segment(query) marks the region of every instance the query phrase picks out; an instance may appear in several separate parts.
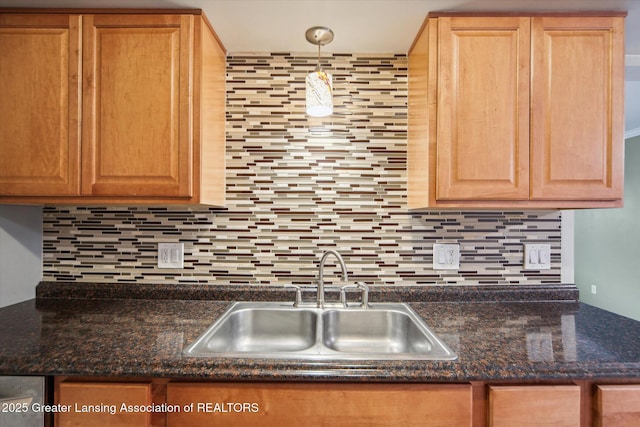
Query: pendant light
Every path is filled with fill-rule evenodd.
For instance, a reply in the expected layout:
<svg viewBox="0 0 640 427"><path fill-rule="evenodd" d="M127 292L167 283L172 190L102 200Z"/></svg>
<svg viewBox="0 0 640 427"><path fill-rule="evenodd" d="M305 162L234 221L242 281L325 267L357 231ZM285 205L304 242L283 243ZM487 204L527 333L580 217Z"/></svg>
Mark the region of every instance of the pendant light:
<svg viewBox="0 0 640 427"><path fill-rule="evenodd" d="M324 27L312 27L307 30L305 34L307 41L318 46L318 63L314 71L308 74L306 78L306 110L307 114L313 117L325 117L331 115L333 111L332 88L332 79L331 74L327 73L322 69L320 61L320 48L333 40L334 35L331 29Z"/></svg>

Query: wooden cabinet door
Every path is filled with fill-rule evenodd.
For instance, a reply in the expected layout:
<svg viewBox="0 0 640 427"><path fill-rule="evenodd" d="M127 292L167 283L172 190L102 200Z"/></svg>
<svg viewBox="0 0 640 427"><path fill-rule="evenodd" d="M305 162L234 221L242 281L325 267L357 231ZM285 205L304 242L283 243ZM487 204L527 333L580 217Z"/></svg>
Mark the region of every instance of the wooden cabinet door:
<svg viewBox="0 0 640 427"><path fill-rule="evenodd" d="M55 413L55 426L60 427L83 426L120 427L142 427L151 425L151 410L129 410L129 406L144 407L152 404L151 384L129 383L97 383L75 382L64 382L57 385L56 396L56 404L65 406L69 411ZM126 410L122 411L122 405L126 405Z"/></svg>
<svg viewBox="0 0 640 427"><path fill-rule="evenodd" d="M170 383L167 387L167 404L185 406L194 403L194 411L167 413L167 427L214 426L297 426L301 427L334 426L352 427L357 426L440 426L444 427L471 426L472 412L471 385L379 384L273 384L249 383L244 384L204 383Z"/></svg>
<svg viewBox="0 0 640 427"><path fill-rule="evenodd" d="M623 54L624 30L622 17L534 17L532 23L533 55L532 106L532 200L609 200L622 198L623 178L623 84Z"/></svg>
<svg viewBox="0 0 640 427"><path fill-rule="evenodd" d="M510 427L517 426L521 427L534 426L579 427L581 422L580 409L580 386L575 385L561 386L489 386L489 427Z"/></svg>
<svg viewBox="0 0 640 427"><path fill-rule="evenodd" d="M80 56L80 17L67 15L38 15L0 14L0 195L34 195L39 196L78 195L80 190L79 146L80 142Z"/></svg>
<svg viewBox="0 0 640 427"><path fill-rule="evenodd" d="M83 90L83 175L82 194L98 196L148 196L189 197L192 192L191 172L192 164L192 107L193 15L86 15L83 22L84 85Z"/></svg>
<svg viewBox="0 0 640 427"><path fill-rule="evenodd" d="M640 385L598 385L596 391L596 418L594 424L600 427L635 427L640 425Z"/></svg>
<svg viewBox="0 0 640 427"><path fill-rule="evenodd" d="M437 129L436 200L525 200L529 198L529 88L530 66L530 19L518 17L439 17L438 125Z"/></svg>

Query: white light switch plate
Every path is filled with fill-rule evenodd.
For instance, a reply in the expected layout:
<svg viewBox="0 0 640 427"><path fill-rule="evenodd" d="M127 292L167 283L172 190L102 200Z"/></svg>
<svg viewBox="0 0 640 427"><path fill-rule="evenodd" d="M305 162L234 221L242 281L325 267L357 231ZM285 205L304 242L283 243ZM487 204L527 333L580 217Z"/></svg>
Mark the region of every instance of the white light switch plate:
<svg viewBox="0 0 640 427"><path fill-rule="evenodd" d="M458 270L460 262L460 248L459 244L433 244L433 270Z"/></svg>
<svg viewBox="0 0 640 427"><path fill-rule="evenodd" d="M183 268L184 256L184 243L158 243L158 268Z"/></svg>
<svg viewBox="0 0 640 427"><path fill-rule="evenodd" d="M525 270L546 270L551 269L551 262L550 257L551 255L550 244L524 244L524 261L523 265Z"/></svg>

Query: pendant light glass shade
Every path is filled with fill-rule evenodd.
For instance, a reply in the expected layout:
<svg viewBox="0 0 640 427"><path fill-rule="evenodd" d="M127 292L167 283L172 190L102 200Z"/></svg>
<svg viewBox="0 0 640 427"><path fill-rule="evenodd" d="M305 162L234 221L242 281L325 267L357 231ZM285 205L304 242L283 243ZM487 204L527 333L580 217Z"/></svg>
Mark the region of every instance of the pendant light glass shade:
<svg viewBox="0 0 640 427"><path fill-rule="evenodd" d="M321 69L317 70L308 74L306 78L306 110L307 114L313 117L325 117L333 114L332 85L332 76Z"/></svg>
<svg viewBox="0 0 640 427"><path fill-rule="evenodd" d="M312 27L306 31L305 36L308 42L318 46L318 63L316 69L307 75L306 80L306 111L309 116L316 117L325 117L333 114L333 105L332 94L333 90L332 81L332 76L321 68L320 53L321 46L328 44L333 40L333 33L328 27Z"/></svg>

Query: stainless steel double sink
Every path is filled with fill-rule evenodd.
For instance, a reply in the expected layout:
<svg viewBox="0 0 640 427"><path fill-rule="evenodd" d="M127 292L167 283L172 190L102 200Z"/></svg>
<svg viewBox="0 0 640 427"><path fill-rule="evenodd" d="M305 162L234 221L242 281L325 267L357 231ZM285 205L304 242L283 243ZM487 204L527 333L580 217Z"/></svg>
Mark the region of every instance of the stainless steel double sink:
<svg viewBox="0 0 640 427"><path fill-rule="evenodd" d="M182 352L185 356L198 357L277 358L315 360L347 359L352 360L454 360L458 356L437 337L408 305L400 303L376 303L365 309L358 307L293 307L291 303L279 302L237 302Z"/></svg>

